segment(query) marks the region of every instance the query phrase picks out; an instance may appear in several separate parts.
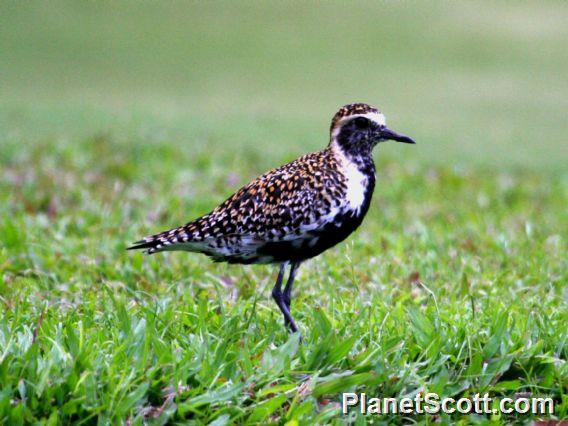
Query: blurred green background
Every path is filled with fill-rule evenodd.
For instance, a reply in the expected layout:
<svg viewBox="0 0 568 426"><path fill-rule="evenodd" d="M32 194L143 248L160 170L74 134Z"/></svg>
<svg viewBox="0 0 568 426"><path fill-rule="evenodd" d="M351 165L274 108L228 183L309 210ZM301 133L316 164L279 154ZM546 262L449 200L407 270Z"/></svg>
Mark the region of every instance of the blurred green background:
<svg viewBox="0 0 568 426"><path fill-rule="evenodd" d="M568 2L105 2L0 2L0 423L100 423L157 424L275 422L294 424L343 424L338 405L340 391L367 391L369 395L404 396L430 389L450 397L475 394L552 396L557 403L556 418L568 418L567 322L568 150ZM295 286L293 312L306 341L289 338L269 293L275 278L275 267L239 267L212 263L202 256L176 252L147 257L124 250L131 241L184 223L205 213L254 176L328 144L330 119L340 106L354 101L375 104L387 115L389 127L415 138L417 145L382 143L375 154L379 177L369 214L360 230L344 243L302 266ZM377 420L396 425L420 420L393 416ZM512 417L478 419L509 425ZM425 419L450 423L461 416Z"/></svg>
<svg viewBox="0 0 568 426"><path fill-rule="evenodd" d="M5 142L49 141L104 132L129 138L133 128L191 149L247 149L276 154L260 165L269 167L307 151L325 146L330 118L339 106L358 100L376 105L386 114L391 127L414 137L420 143L413 151L384 145L382 152L398 161L480 164L499 167L523 167L558 170L568 162L566 114L568 110L568 3L564 2L239 2L0 2L0 124Z"/></svg>

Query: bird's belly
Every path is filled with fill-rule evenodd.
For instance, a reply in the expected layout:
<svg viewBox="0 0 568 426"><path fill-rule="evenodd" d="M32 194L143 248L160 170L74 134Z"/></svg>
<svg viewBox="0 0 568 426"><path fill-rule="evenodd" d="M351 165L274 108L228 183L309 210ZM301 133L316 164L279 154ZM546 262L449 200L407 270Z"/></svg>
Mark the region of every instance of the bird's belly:
<svg viewBox="0 0 568 426"><path fill-rule="evenodd" d="M332 222L327 223L320 228L308 232L304 235L295 240L271 242L265 244L259 251L260 256L265 258L265 263L288 261L299 261L308 259L316 256L344 240L354 231L358 228L362 221L364 215L358 213L357 211L349 210L347 212L337 215Z"/></svg>
<svg viewBox="0 0 568 426"><path fill-rule="evenodd" d="M315 256L343 241L361 225L364 215L359 210L355 211L350 210L343 214L336 217L334 221L328 224L321 230L315 232L314 239L312 243L312 246L314 253L311 257Z"/></svg>

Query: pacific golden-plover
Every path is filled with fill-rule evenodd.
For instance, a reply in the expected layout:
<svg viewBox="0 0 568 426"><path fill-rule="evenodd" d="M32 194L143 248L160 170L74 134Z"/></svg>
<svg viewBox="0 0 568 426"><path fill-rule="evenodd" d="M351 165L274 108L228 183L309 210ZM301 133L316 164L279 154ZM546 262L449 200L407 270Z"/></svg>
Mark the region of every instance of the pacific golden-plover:
<svg viewBox="0 0 568 426"><path fill-rule="evenodd" d="M390 140L412 144L416 143L409 137L386 128L384 115L372 106L360 102L341 107L332 119L329 145L323 150L305 155L292 162L268 172L249 183L209 213L182 226L144 238L128 249L145 249L149 254L165 251L186 251L202 253L219 262L247 264L260 264L275 263L281 265L272 295L283 315L286 326L295 333L298 329L290 313L293 282L299 266L304 260L312 258L342 241L359 227L368 210L375 185L375 167L371 151L379 142ZM282 286L287 266L290 272L283 292Z"/></svg>

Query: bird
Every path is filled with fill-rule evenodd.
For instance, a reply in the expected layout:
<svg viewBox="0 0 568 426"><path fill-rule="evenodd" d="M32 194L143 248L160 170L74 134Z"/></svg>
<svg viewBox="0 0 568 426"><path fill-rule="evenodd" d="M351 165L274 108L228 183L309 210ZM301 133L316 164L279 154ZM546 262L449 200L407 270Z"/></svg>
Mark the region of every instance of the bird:
<svg viewBox="0 0 568 426"><path fill-rule="evenodd" d="M128 250L143 249L149 254L167 251L185 251L205 254L214 261L235 264L275 264L279 266L278 275L271 294L283 316L285 325L290 332L298 333L298 327L291 314L292 289L299 266L305 261L315 257L344 240L360 226L369 209L376 182L376 169L372 154L373 149L378 143L390 140L415 145L414 139L387 128L385 117L377 108L365 103L353 103L341 107L331 120L329 144L322 150L305 155L287 164L269 171L244 186L210 212L181 226L146 237L134 243ZM284 289L282 287L288 268L289 272Z"/></svg>

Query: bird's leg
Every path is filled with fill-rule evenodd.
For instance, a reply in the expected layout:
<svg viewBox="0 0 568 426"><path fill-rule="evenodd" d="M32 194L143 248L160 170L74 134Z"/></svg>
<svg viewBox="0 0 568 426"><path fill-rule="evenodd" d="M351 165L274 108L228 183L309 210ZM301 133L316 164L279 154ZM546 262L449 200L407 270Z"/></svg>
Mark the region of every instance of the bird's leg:
<svg viewBox="0 0 568 426"><path fill-rule="evenodd" d="M297 332L298 329L290 313L289 309L284 300L284 296L281 288L283 279L287 264L287 262L283 262L280 267L279 273L274 287L272 291L272 296L284 316L285 324L292 332Z"/></svg>
<svg viewBox="0 0 568 426"><path fill-rule="evenodd" d="M292 291L293 285L297 271L300 265L300 262L295 262L291 264L290 274L288 280L283 293L284 301L289 311L291 311L291 307Z"/></svg>

